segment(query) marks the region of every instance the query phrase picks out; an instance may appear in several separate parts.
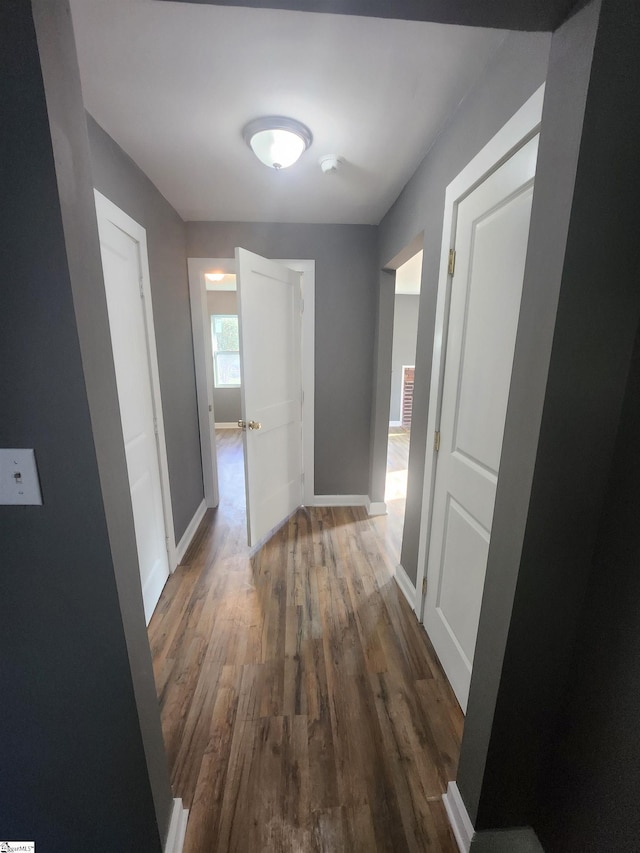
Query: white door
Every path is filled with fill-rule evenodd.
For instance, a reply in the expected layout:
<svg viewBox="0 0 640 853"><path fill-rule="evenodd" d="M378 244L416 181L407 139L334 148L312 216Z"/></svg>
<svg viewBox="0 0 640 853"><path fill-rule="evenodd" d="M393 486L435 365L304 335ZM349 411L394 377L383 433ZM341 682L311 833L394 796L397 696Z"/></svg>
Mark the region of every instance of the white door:
<svg viewBox="0 0 640 853"><path fill-rule="evenodd" d="M142 284L143 271L139 233L127 233L142 228L136 224L124 230L113 222L113 216L108 215L109 207L103 203L97 205L99 233L111 337L134 521L145 615L148 624L163 587L170 573L158 451L150 359L156 356L149 351L148 331Z"/></svg>
<svg viewBox="0 0 640 853"><path fill-rule="evenodd" d="M245 424L244 440L248 538L250 546L254 546L283 521L302 503L302 419L301 316L300 273L239 248L235 250L240 336L242 417Z"/></svg>
<svg viewBox="0 0 640 853"><path fill-rule="evenodd" d="M538 141L535 136L458 204L455 231L455 269L451 283L439 428L440 444L437 456L427 568L427 589L424 624L462 707L466 709L484 583L524 273Z"/></svg>

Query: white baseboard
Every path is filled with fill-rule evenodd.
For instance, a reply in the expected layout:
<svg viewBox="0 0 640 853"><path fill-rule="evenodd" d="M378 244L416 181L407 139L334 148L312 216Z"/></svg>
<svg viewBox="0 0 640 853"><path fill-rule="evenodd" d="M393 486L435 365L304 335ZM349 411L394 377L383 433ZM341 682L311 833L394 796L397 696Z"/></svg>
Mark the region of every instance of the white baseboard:
<svg viewBox="0 0 640 853"><path fill-rule="evenodd" d="M372 502L367 496L367 501L366 505L367 511L369 516L378 516L387 514L387 506L384 501Z"/></svg>
<svg viewBox="0 0 640 853"><path fill-rule="evenodd" d="M400 420L390 420L389 423L389 427L401 427L402 425L402 421Z"/></svg>
<svg viewBox="0 0 640 853"><path fill-rule="evenodd" d="M314 495L313 506L322 507L338 507L361 506L367 506L369 500L367 495Z"/></svg>
<svg viewBox="0 0 640 853"><path fill-rule="evenodd" d="M215 429L241 429L238 425L237 421L235 422L215 422Z"/></svg>
<svg viewBox="0 0 640 853"><path fill-rule="evenodd" d="M447 791L442 798L453 833L459 849L460 853L469 853L471 843L474 833L474 829L455 781L449 783Z"/></svg>
<svg viewBox="0 0 640 853"><path fill-rule="evenodd" d="M401 564L398 564L395 572L395 579L400 589L404 595L412 610L415 610L416 589L414 584L409 577Z"/></svg>
<svg viewBox="0 0 640 853"><path fill-rule="evenodd" d="M176 545L175 554L175 565L172 570L175 570L182 560L192 540L199 525L207 510L206 502L203 500L197 509L180 540Z"/></svg>
<svg viewBox="0 0 640 853"><path fill-rule="evenodd" d="M173 808L167 837L164 849L164 853L182 853L187 826L188 814L188 809L183 808L182 801L179 797L173 800Z"/></svg>

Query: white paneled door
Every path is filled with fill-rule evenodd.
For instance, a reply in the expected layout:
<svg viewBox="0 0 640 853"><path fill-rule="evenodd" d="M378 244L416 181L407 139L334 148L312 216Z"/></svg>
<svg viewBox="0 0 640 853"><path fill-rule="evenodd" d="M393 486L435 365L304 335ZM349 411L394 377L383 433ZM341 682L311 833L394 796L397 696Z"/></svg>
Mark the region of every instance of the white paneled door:
<svg viewBox="0 0 640 853"><path fill-rule="evenodd" d="M424 624L462 707L466 710L484 583L524 274L538 141L535 136L458 203L455 230L455 266L450 286L439 425L439 450L436 463L427 569L427 590L424 615Z"/></svg>
<svg viewBox="0 0 640 853"><path fill-rule="evenodd" d="M255 546L272 530L284 521L303 501L301 315L300 273L240 248L235 250L240 333L242 416L245 430L244 437L248 537L250 546Z"/></svg>
<svg viewBox="0 0 640 853"><path fill-rule="evenodd" d="M146 269L146 242L143 229L105 199L96 194L99 234L122 428L134 521L145 617L148 623L170 572L161 469L159 454L157 402L154 398L152 363L155 358L155 344L145 300L151 299L143 286Z"/></svg>

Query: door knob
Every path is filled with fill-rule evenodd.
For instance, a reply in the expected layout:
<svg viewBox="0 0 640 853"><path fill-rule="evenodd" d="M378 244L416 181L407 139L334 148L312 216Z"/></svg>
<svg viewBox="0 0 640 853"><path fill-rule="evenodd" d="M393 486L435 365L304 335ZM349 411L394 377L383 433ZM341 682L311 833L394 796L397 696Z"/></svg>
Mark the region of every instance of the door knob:
<svg viewBox="0 0 640 853"><path fill-rule="evenodd" d="M253 430L257 430L261 429L262 425L260 422L258 422L251 420L248 425L249 429Z"/></svg>
<svg viewBox="0 0 640 853"><path fill-rule="evenodd" d="M240 420L237 421L238 427L242 429L242 430L246 430L246 426L247 426L245 421L240 419Z"/></svg>

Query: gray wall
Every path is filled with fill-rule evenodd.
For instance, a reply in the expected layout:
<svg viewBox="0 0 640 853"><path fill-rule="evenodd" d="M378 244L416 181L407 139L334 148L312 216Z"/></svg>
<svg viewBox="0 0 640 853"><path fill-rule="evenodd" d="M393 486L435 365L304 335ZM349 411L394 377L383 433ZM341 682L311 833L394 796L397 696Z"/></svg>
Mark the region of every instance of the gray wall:
<svg viewBox="0 0 640 853"><path fill-rule="evenodd" d="M409 577L415 582L425 457L428 399L434 330L436 296L446 187L466 165L545 80L550 39L548 34L510 33L487 69L485 75L460 105L393 206L381 222L379 234L380 255L379 260L382 267L388 266L420 232L424 231L424 250L412 425L407 498L401 562ZM374 461L375 466L386 465L386 460L381 457Z"/></svg>
<svg viewBox="0 0 640 853"><path fill-rule="evenodd" d="M270 258L311 259L316 260L315 389L315 491L317 495L348 494L367 495L369 487L369 454L373 375L373 351L378 282L376 228L371 226L189 222L187 226L188 257L233 257L236 245Z"/></svg>
<svg viewBox="0 0 640 853"><path fill-rule="evenodd" d="M617 442L586 598L570 668L570 686L563 701L558 730L553 740L550 760L545 773L547 795L540 828L548 853L569 853L573 851L636 851L640 834L640 814L637 807L637 792L640 788L640 767L637 730L640 708L640 527L637 522L640 511L640 342L638 336Z"/></svg>
<svg viewBox="0 0 640 853"><path fill-rule="evenodd" d="M402 365L413 365L415 361L418 321L419 295L396 294L395 298L393 328L392 364L391 383L391 402L389 416L389 421L397 421L401 419L402 371Z"/></svg>
<svg viewBox="0 0 640 853"><path fill-rule="evenodd" d="M393 327L393 318L395 299L395 272L380 271L377 298L377 317L374 342L374 376L370 438L370 448L369 495L372 503L384 502L386 482L386 461L388 446L389 422L389 406L391 382L391 366ZM375 463L380 459L384 459L384 465Z"/></svg>
<svg viewBox="0 0 640 853"><path fill-rule="evenodd" d="M42 507L0 507L0 535L3 545L0 597L2 601L0 677L2 700L0 807L3 837L37 839L39 847L52 851L159 850L168 825L171 796L145 629L122 438L110 429L119 419L89 168L88 144L68 4L59 0L38 0L34 5L41 57L38 53L30 3L11 0L0 5L0 158L4 199L0 211L0 262L3 284L0 294L0 444L4 447L35 447L44 502ZM136 579L129 602L123 603L128 577ZM117 507L111 497L124 482L124 498ZM105 380L100 388L90 382L101 370ZM90 317L103 319L86 332Z"/></svg>
<svg viewBox="0 0 640 853"><path fill-rule="evenodd" d="M201 464L187 270L185 225L179 216L147 177L91 116L87 116L94 187L146 229L153 309L175 532L176 540L180 539L203 498L202 468Z"/></svg>
<svg viewBox="0 0 640 853"><path fill-rule="evenodd" d="M226 423L237 422L241 417L241 393L240 388L213 388L214 415L217 423ZM237 293L233 291L207 291L207 302L209 315L222 314L237 315Z"/></svg>

